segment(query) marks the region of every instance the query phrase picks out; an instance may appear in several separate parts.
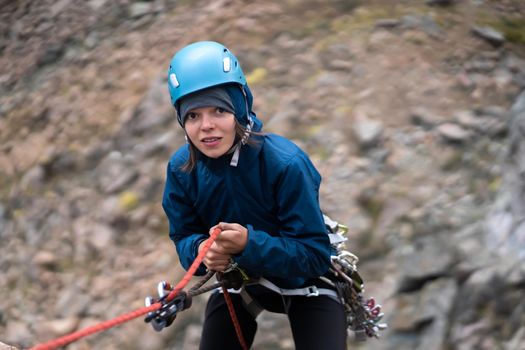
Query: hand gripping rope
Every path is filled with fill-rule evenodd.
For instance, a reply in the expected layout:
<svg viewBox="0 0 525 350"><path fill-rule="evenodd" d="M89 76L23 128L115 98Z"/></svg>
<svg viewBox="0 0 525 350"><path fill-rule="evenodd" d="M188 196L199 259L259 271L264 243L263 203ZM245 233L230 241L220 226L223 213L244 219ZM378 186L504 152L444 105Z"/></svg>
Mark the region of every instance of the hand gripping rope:
<svg viewBox="0 0 525 350"><path fill-rule="evenodd" d="M76 341L89 335L104 331L149 313L154 313L163 308L168 304L175 305L176 311L181 307L188 307L185 294L181 292L193 276L203 260L211 245L215 241L221 230L217 228L211 233L210 237L203 246L203 248L182 279L170 292L156 302L144 307L119 316L117 317L61 337L45 343L34 346L29 350L53 350Z"/></svg>

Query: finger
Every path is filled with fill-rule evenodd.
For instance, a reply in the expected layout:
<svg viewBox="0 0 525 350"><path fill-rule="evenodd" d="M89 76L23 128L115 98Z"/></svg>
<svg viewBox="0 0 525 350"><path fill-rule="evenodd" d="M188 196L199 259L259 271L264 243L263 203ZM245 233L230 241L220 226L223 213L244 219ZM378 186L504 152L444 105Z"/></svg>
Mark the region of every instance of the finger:
<svg viewBox="0 0 525 350"><path fill-rule="evenodd" d="M232 256L229 254L224 254L211 252L207 254L206 253L205 259L212 261L229 260L229 258Z"/></svg>
<svg viewBox="0 0 525 350"><path fill-rule="evenodd" d="M238 231L241 226L240 224L236 223L231 223L221 222L217 225L222 231L233 230Z"/></svg>
<svg viewBox="0 0 525 350"><path fill-rule="evenodd" d="M229 241L234 242L239 239L242 235L240 231L241 230L234 230L231 229L227 230L223 230L219 236L217 237L216 241L220 242L224 242Z"/></svg>
<svg viewBox="0 0 525 350"><path fill-rule="evenodd" d="M230 230L223 230L220 235L216 238L215 242L222 242L231 240L232 231Z"/></svg>
<svg viewBox="0 0 525 350"><path fill-rule="evenodd" d="M225 270L228 265L229 267L230 259L222 260L210 260L206 259L203 261L209 270L217 271L221 271Z"/></svg>
<svg viewBox="0 0 525 350"><path fill-rule="evenodd" d="M209 235L212 235L213 231L218 228L219 230L220 228L222 232L222 229L220 227L220 223L216 225L214 225L214 226L210 228L209 233Z"/></svg>
<svg viewBox="0 0 525 350"><path fill-rule="evenodd" d="M220 254L225 255L223 254L228 254L228 249L220 242L215 242L217 241L213 242L208 251L208 255L210 253L216 254Z"/></svg>

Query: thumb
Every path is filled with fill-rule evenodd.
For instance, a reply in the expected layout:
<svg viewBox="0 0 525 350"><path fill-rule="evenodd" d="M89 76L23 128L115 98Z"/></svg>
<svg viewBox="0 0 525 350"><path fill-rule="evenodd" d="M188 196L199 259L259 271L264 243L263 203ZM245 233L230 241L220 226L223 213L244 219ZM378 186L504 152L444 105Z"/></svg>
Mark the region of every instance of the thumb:
<svg viewBox="0 0 525 350"><path fill-rule="evenodd" d="M223 230L220 226L220 222L219 224L215 225L209 229L209 235L211 235L214 231L214 230L218 229L222 231Z"/></svg>

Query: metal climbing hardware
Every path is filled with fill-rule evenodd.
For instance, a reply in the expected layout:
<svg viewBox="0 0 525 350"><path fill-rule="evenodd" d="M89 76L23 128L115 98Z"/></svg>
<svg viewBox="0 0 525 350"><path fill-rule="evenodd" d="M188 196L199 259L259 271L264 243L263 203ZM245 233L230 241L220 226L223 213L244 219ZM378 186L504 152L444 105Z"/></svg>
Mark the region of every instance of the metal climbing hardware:
<svg viewBox="0 0 525 350"><path fill-rule="evenodd" d="M172 324L177 315L177 313L190 307L191 305L191 297L188 297L186 293L182 290L179 294L169 301L167 299L168 294L162 290L163 294L157 301L150 296L146 297L144 305L149 306L159 301L162 305L158 310L148 313L144 321L151 324L154 330L158 332ZM160 288L162 281L159 285L159 294L161 294Z"/></svg>
<svg viewBox="0 0 525 350"><path fill-rule="evenodd" d="M169 296L173 293L174 289L167 281L160 281L157 285L158 300L150 296L145 298L145 306L148 307L156 303L160 303L162 305L156 310L148 313L144 321L151 324L155 331L159 332L165 328L171 325L179 312L189 308L191 306L193 297L210 291L228 283L225 281L205 286L206 282L208 282L215 273L212 271L208 271L208 273L199 280L186 292L181 290L176 296Z"/></svg>
<svg viewBox="0 0 525 350"><path fill-rule="evenodd" d="M364 282L357 270L358 257L354 254L346 250L345 242L346 240L345 234L349 231L347 227L336 222L324 215L325 223L333 249L337 252L331 258L332 262L330 271L333 275L332 280L335 286L339 296L343 302L345 310L348 329L354 332L356 341L365 341L371 337L379 338L379 332L388 327L386 323L380 323L385 314L381 312L381 305L377 304L374 298L364 299Z"/></svg>
<svg viewBox="0 0 525 350"><path fill-rule="evenodd" d="M242 288L249 279L245 272L236 266L227 269L224 273L218 273L217 278L222 285L228 289L238 289Z"/></svg>

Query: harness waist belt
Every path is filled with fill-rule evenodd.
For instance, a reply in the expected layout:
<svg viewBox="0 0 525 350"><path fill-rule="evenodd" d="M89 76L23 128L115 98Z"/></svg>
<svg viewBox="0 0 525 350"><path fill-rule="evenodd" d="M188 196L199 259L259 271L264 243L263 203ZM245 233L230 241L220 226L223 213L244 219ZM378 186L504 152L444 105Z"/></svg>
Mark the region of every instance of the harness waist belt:
<svg viewBox="0 0 525 350"><path fill-rule="evenodd" d="M290 296L303 296L312 297L321 295L325 295L333 298L339 302L340 300L338 296L337 292L331 289L323 288L319 288L314 285L302 288L291 289L287 289L281 288L277 286L273 283L266 279L261 277L255 284L261 285L281 295Z"/></svg>

